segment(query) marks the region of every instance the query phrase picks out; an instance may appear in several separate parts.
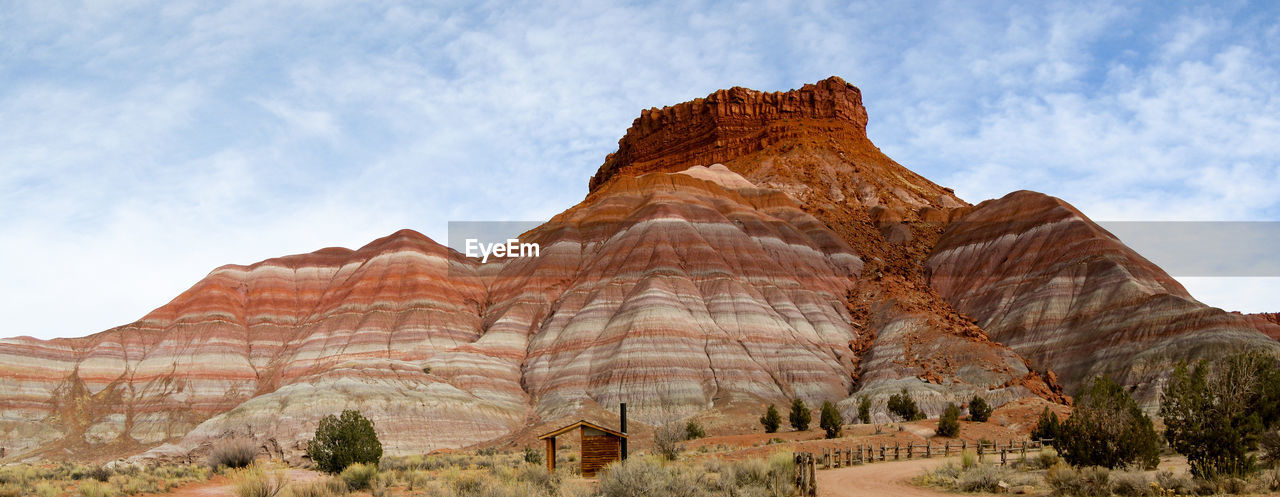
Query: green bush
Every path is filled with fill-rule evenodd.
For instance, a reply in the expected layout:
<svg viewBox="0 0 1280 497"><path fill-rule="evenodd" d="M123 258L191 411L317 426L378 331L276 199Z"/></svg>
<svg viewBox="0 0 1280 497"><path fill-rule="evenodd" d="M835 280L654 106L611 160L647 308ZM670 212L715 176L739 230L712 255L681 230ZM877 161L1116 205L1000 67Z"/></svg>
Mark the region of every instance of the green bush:
<svg viewBox="0 0 1280 497"><path fill-rule="evenodd" d="M833 404L829 401L824 401L820 411L820 426L825 432L825 437L829 439L836 438L842 434L843 416Z"/></svg>
<svg viewBox="0 0 1280 497"><path fill-rule="evenodd" d="M1091 381L1077 398L1072 414L1061 427L1060 440L1054 442L1063 459L1074 466L1099 466L1112 469L1135 464L1147 469L1155 469L1159 459L1159 442L1151 420L1139 408L1136 403L1122 387L1107 377L1099 377Z"/></svg>
<svg viewBox="0 0 1280 497"><path fill-rule="evenodd" d="M207 465L213 469L223 466L234 469L243 468L252 464L259 448L251 439L232 439L215 444L211 449L207 459Z"/></svg>
<svg viewBox="0 0 1280 497"><path fill-rule="evenodd" d="M767 433L776 433L781 424L781 419L775 405L770 404L767 409L765 414L760 418L760 422Z"/></svg>
<svg viewBox="0 0 1280 497"><path fill-rule="evenodd" d="M685 426L685 440L692 440L706 437L706 434L704 430L696 421L690 420Z"/></svg>
<svg viewBox="0 0 1280 497"><path fill-rule="evenodd" d="M789 422L793 429L797 431L806 431L811 421L811 413L802 400L798 398L793 400L789 416Z"/></svg>
<svg viewBox="0 0 1280 497"><path fill-rule="evenodd" d="M887 407L889 411L903 421L912 421L924 419L925 415L918 408L917 404L909 394L906 388L903 388L900 393L891 395Z"/></svg>
<svg viewBox="0 0 1280 497"><path fill-rule="evenodd" d="M1274 358L1257 354L1239 354L1210 363L1203 361L1190 371L1185 363L1178 365L1165 387L1160 413L1165 423L1165 436L1173 449L1187 457L1193 475L1211 480L1226 475L1241 477L1253 472L1257 459L1249 452L1255 448L1266 427L1277 422L1273 413L1280 399L1274 398L1271 385L1280 381Z"/></svg>
<svg viewBox="0 0 1280 497"><path fill-rule="evenodd" d="M871 422L870 410L871 406L871 399L865 395L860 397L858 407L858 417L861 424L870 424Z"/></svg>
<svg viewBox="0 0 1280 497"><path fill-rule="evenodd" d="M1045 407L1039 417L1036 425L1029 436L1034 440L1053 440L1055 444L1061 435L1061 422L1056 412L1052 411L1049 407Z"/></svg>
<svg viewBox="0 0 1280 497"><path fill-rule="evenodd" d="M976 422L986 422L989 418L993 410L983 398L977 395L976 395L970 400L968 408L970 420Z"/></svg>
<svg viewBox="0 0 1280 497"><path fill-rule="evenodd" d="M340 476L348 488L352 490L361 490L368 489L372 481L378 474L378 469L376 465L356 462L350 465L340 472Z"/></svg>
<svg viewBox="0 0 1280 497"><path fill-rule="evenodd" d="M958 436L960 432L960 424L959 420L961 409L953 403L948 404L939 420L939 424L935 431L936 435L953 438Z"/></svg>
<svg viewBox="0 0 1280 497"><path fill-rule="evenodd" d="M321 419L314 438L309 441L307 450L308 455L320 470L335 474L340 472L352 464L361 463L376 466L382 455L382 446L378 438L372 422L354 410L344 410L340 416L328 415Z"/></svg>

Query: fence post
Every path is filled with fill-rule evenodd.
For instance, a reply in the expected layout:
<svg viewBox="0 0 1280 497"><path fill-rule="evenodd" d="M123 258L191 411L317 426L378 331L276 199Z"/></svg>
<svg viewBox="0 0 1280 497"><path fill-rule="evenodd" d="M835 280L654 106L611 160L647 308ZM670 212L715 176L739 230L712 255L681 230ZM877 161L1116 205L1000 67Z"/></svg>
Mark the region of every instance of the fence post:
<svg viewBox="0 0 1280 497"><path fill-rule="evenodd" d="M926 447L925 457L927 458L931 458L932 454L931 453L931 443L927 442L926 441L925 449Z"/></svg>

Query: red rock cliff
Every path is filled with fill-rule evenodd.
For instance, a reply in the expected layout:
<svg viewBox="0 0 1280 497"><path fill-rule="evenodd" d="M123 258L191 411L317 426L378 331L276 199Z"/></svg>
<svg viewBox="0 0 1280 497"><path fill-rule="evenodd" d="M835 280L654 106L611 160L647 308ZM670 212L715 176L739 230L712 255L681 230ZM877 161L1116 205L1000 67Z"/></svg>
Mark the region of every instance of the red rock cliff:
<svg viewBox="0 0 1280 497"><path fill-rule="evenodd" d="M830 120L838 127L864 137L868 118L859 89L838 77L833 77L786 92L763 92L740 87L717 91L706 97L668 107L644 110L620 141L618 151L609 155L589 184L592 191L622 171L634 175L648 172L682 170L692 165L722 162L760 150L772 143L796 135L793 120L802 119Z"/></svg>

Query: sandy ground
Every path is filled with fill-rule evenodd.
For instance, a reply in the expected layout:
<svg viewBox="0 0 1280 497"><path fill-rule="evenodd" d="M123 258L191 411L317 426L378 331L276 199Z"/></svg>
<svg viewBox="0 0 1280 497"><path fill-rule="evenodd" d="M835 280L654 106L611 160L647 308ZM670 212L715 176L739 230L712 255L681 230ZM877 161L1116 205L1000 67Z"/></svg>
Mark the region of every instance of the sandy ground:
<svg viewBox="0 0 1280 497"><path fill-rule="evenodd" d="M176 497L235 497L234 481L226 476L219 475L211 478L207 481L178 488L164 495ZM318 480L324 478L325 474L314 471L302 469L291 468L286 470L286 478L291 483L304 483Z"/></svg>
<svg viewBox="0 0 1280 497"><path fill-rule="evenodd" d="M836 469L817 471L818 495L824 497L879 496L904 497L931 497L944 496L955 497L955 494L912 485L911 480L920 474L944 464L948 459L934 458L867 464Z"/></svg>

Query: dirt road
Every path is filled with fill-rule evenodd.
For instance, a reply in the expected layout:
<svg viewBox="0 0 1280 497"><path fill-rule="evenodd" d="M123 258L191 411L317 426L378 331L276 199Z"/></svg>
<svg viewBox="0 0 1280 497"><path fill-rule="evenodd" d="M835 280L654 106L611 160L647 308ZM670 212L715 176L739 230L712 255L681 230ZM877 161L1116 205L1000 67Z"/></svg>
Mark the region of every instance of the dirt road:
<svg viewBox="0 0 1280 497"><path fill-rule="evenodd" d="M910 480L926 471L944 464L948 459L935 458L875 463L829 470L819 470L816 474L819 497L883 496L894 497L955 497L955 494L912 485Z"/></svg>

